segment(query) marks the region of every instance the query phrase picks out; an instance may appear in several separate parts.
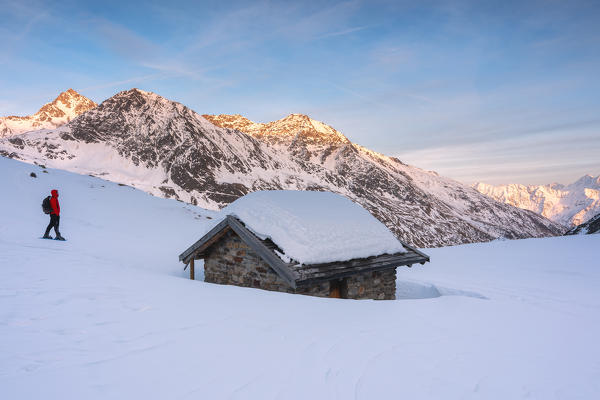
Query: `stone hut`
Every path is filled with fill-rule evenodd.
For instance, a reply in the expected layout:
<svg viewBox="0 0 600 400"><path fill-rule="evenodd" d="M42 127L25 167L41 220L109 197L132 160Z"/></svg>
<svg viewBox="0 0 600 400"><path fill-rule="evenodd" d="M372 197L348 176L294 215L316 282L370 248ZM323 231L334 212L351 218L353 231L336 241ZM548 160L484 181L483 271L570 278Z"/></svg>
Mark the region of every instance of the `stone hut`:
<svg viewBox="0 0 600 400"><path fill-rule="evenodd" d="M179 256L180 261L190 267L190 278L194 279L194 265L196 259L204 259L205 282L226 284L323 297L333 297L353 299L395 299L397 267L429 262L428 256L416 249L397 240L389 230L360 206L341 196L326 192L265 191L252 193L237 200L223 210L224 218L206 234Z"/></svg>

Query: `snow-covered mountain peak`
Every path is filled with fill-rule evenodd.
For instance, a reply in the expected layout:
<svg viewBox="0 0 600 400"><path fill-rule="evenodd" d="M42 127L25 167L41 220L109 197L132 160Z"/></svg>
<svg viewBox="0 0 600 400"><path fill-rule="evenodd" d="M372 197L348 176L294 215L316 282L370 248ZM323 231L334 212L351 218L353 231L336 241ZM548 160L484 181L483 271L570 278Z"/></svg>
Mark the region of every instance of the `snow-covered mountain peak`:
<svg viewBox="0 0 600 400"><path fill-rule="evenodd" d="M83 113L96 107L96 103L72 89L69 89L59 94L52 102L44 104L35 114L28 116L14 116L0 117L0 137L6 137L15 135L34 130L45 129L53 129L59 127L72 120Z"/></svg>
<svg viewBox="0 0 600 400"><path fill-rule="evenodd" d="M600 212L600 177L586 174L573 183L566 185L555 183L547 185L525 185L519 184L491 185L483 183L477 183L473 187L480 192L498 201L538 213L556 222L566 226L574 226L579 225Z"/></svg>
<svg viewBox="0 0 600 400"><path fill-rule="evenodd" d="M60 117L67 116L71 119L86 111L95 107L97 104L71 88L61 93L50 103L45 104L38 112L38 113L46 112L48 117Z"/></svg>
<svg viewBox="0 0 600 400"><path fill-rule="evenodd" d="M350 144L350 141L342 134L330 126L322 122L315 120L304 114L291 114L281 119L265 124L262 134L266 136L284 137L289 138L301 136L309 140L307 144Z"/></svg>
<svg viewBox="0 0 600 400"><path fill-rule="evenodd" d="M143 106L152 104L156 105L161 104L166 106L170 104L179 104L172 101L168 100L157 94L152 92L143 91L134 87L133 89L122 91L101 103L101 106L123 111L135 108L139 108Z"/></svg>
<svg viewBox="0 0 600 400"><path fill-rule="evenodd" d="M126 90L122 91L114 95L113 98L126 98L132 96L139 96L140 99L151 100L163 99L169 101L161 96L153 92L143 90L136 88Z"/></svg>
<svg viewBox="0 0 600 400"><path fill-rule="evenodd" d="M256 123L238 114L230 115L223 114L219 115L202 115L209 121L218 126L239 130L263 141L273 145L283 145L288 146L293 145L300 141L303 146L324 146L350 144L350 141L342 134L330 126L319 121L315 120L304 114L292 113L285 117L278 120L266 123Z"/></svg>
<svg viewBox="0 0 600 400"><path fill-rule="evenodd" d="M109 122L118 120L124 123L142 126L142 131L149 131L159 129L165 134L176 134L175 120L190 119L207 129L216 129L216 127L194 111L182 104L165 98L155 93L134 88L116 94L99 105L96 109L92 111L88 120L92 120L96 125L101 117Z"/></svg>
<svg viewBox="0 0 600 400"><path fill-rule="evenodd" d="M581 188L585 188L600 189L600 175L596 177L590 174L586 174L573 183L567 186L570 189Z"/></svg>
<svg viewBox="0 0 600 400"><path fill-rule="evenodd" d="M165 98L155 93L134 88L116 94L103 102L84 116L67 125L74 137L78 140L89 142L104 142L118 140L127 142L121 144L133 151L133 145L156 154L160 147L172 146L187 140L193 140L200 130L221 131L220 135L227 132L223 129L217 128L192 110L180 103Z"/></svg>

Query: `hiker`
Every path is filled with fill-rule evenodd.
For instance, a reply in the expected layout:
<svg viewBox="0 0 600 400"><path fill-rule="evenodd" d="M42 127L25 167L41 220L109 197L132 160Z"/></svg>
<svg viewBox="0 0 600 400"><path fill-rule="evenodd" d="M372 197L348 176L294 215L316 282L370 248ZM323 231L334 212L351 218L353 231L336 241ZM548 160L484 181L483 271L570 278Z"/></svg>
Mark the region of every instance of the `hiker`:
<svg viewBox="0 0 600 400"><path fill-rule="evenodd" d="M59 231L60 213L60 207L58 199L58 191L55 189L51 191L51 198L49 199L50 207L50 222L46 229L43 239L53 239L49 235L51 229L54 228L56 235L55 240L65 240L61 235Z"/></svg>

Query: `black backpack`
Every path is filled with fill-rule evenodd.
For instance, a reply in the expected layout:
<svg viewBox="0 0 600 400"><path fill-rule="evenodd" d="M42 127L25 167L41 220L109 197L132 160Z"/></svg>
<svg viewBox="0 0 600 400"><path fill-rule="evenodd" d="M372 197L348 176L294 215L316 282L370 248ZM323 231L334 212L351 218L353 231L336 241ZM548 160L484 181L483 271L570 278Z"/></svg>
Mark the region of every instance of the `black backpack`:
<svg viewBox="0 0 600 400"><path fill-rule="evenodd" d="M47 197L43 199L42 206L43 212L46 214L50 214L54 211L53 210L50 203L50 196Z"/></svg>

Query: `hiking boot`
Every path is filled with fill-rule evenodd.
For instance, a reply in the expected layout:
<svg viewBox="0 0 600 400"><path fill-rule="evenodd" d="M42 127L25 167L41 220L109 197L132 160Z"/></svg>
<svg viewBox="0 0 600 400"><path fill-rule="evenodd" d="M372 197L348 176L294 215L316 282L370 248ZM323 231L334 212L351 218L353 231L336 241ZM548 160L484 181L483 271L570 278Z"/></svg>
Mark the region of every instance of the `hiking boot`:
<svg viewBox="0 0 600 400"><path fill-rule="evenodd" d="M65 241L66 239L59 234L55 237L55 240Z"/></svg>
<svg viewBox="0 0 600 400"><path fill-rule="evenodd" d="M54 239L52 237L46 234L41 238L46 239Z"/></svg>

